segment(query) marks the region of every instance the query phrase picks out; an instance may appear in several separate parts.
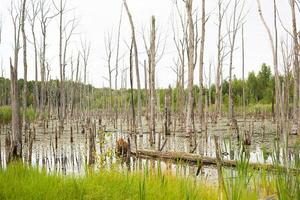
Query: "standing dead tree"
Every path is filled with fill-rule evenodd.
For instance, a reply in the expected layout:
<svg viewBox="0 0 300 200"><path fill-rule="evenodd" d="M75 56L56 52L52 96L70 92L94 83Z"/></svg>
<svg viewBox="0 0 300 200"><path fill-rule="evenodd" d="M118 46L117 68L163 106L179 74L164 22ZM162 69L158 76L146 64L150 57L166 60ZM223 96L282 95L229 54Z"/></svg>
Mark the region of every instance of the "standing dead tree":
<svg viewBox="0 0 300 200"><path fill-rule="evenodd" d="M105 40L105 47L106 55L107 61L106 59L108 71L108 79L110 92L110 96L109 111L111 111L112 110L113 98L112 77L112 73L114 70L111 65L111 60L113 51L112 48L112 34L108 33L104 40Z"/></svg>
<svg viewBox="0 0 300 200"><path fill-rule="evenodd" d="M150 65L149 72L149 77L150 97L150 144L152 144L154 143L153 136L155 139L155 96L156 98L155 91L155 78L156 58L156 27L155 18L156 17L152 16L151 21L151 26L150 53L150 58L149 63L150 61L149 67Z"/></svg>
<svg viewBox="0 0 300 200"><path fill-rule="evenodd" d="M65 82L66 77L65 70L66 72L67 60L67 52L70 42L72 36L77 26L77 23L75 18L69 20L64 27L63 32L64 32L63 55L63 77ZM63 97L64 113L65 111L64 116L66 116L66 112L67 102L66 98L67 94L66 92L65 95Z"/></svg>
<svg viewBox="0 0 300 200"><path fill-rule="evenodd" d="M130 101L132 116L131 126L131 130L130 133L135 133L136 131L136 126L135 111L134 104L133 87L133 40L132 40L130 48L129 62L130 68L129 66L130 70Z"/></svg>
<svg viewBox="0 0 300 200"><path fill-rule="evenodd" d="M261 7L260 0L257 0L258 11L259 15L264 27L265 28L268 35L269 40L272 52L274 69L275 75L275 84L276 110L276 114L277 122L280 122L281 126L283 121L281 118L283 117L284 109L283 111L281 89L279 73L278 66L278 44L277 25L277 13L276 0L274 0L273 4L274 6L274 22L275 36L272 36L271 30L270 29L265 20Z"/></svg>
<svg viewBox="0 0 300 200"><path fill-rule="evenodd" d="M203 116L203 77L204 59L205 42L206 26L207 19L206 15L205 0L202 0L202 8L201 27L201 38L200 45L199 70L199 95L199 113L200 123L202 126Z"/></svg>
<svg viewBox="0 0 300 200"><path fill-rule="evenodd" d="M33 40L32 45L33 43L34 51L34 58L35 76L35 109L38 110L39 106L39 97L38 78L38 53L37 44L37 40L35 32L35 25L37 17L40 11L40 4L37 4L35 0L31 0L31 12L28 11L28 18L31 29L31 32Z"/></svg>
<svg viewBox="0 0 300 200"><path fill-rule="evenodd" d="M234 104L233 100L232 81L233 62L234 50L235 50L236 38L238 30L240 29L243 22L244 18L243 14L245 5L245 1L241 0L234 0L233 8L233 12L228 24L228 35L229 39L230 49L229 60L230 58L229 65L229 94L228 92L229 100L229 114L228 118L231 123L234 119Z"/></svg>
<svg viewBox="0 0 300 200"><path fill-rule="evenodd" d="M177 108L178 106L178 119L183 129L185 122L184 123L185 105L185 100L186 102L184 89L185 85L185 65L187 45L186 42L187 42L186 37L187 39L187 24L184 22L186 21L180 11L176 0L175 3L177 13L179 16L179 20L175 20L172 21L173 39L178 55L178 60L176 63L178 69L174 70L176 73L178 78L177 83L177 87L179 88L178 103ZM175 28L175 23L178 21L180 22L181 34L180 36L180 32L176 29L178 29L178 24Z"/></svg>
<svg viewBox="0 0 300 200"><path fill-rule="evenodd" d="M27 100L27 70L28 66L27 61L27 38L25 30L25 22L27 14L26 4L26 0L22 0L21 17L21 30L22 34L23 50L23 56L24 74L24 78L23 97L23 124L26 128L26 118Z"/></svg>
<svg viewBox="0 0 300 200"><path fill-rule="evenodd" d="M230 1L226 4L223 3L223 0L219 0L218 3L218 35L217 54L217 63L216 82L216 116L217 116L221 117L222 111L222 77L223 65L223 61L226 56L225 52L224 37L222 34L222 31L224 18L229 6Z"/></svg>
<svg viewBox="0 0 300 200"><path fill-rule="evenodd" d="M245 86L245 50L244 29L244 24L242 27L242 75L243 89L243 93L242 91L243 95L243 113L244 129L246 125L246 103Z"/></svg>
<svg viewBox="0 0 300 200"><path fill-rule="evenodd" d="M10 138L6 142L8 150L7 160L8 162L12 159L22 159L22 134L21 130L20 111L19 93L18 76L18 64L19 58L20 42L20 38L22 22L22 18L21 14L22 8L15 5L14 5L12 1L11 6L10 13L13 25L14 31L14 43L13 47L14 51L14 63L10 58L11 81L11 97L12 119L11 123L12 129L12 134Z"/></svg>
<svg viewBox="0 0 300 200"><path fill-rule="evenodd" d="M281 43L282 60L284 69L285 76L284 77L282 87L282 95L281 99L282 103L282 106L285 111L289 110L289 92L291 85L291 69L293 56L293 52L292 48L290 48L288 40L288 36L286 42L282 40ZM286 111L285 116L282 116L282 120L284 120L282 125L284 129L284 152L283 156L284 164L287 168L288 166L288 138L290 131L287 129L289 120L289 113L287 112ZM293 134L297 133L297 127L293 124L292 130L292 134Z"/></svg>
<svg viewBox="0 0 300 200"><path fill-rule="evenodd" d="M43 112L46 105L46 92L45 88L46 70L46 56L47 42L46 44L48 31L48 26L50 22L56 15L51 16L50 13L51 9L50 8L49 2L45 0L40 0L39 4L40 6L40 21L42 41L40 49L40 70L41 82L40 99L39 103L40 107L40 117L42 116L42 112Z"/></svg>
<svg viewBox="0 0 300 200"><path fill-rule="evenodd" d="M192 139L195 133L194 126L194 91L193 87L194 81L194 76L195 58L194 60L195 54L195 31L193 19L193 0L187 0L186 3L187 20L188 28L187 44L188 66L188 102L187 109L186 128L186 132L190 137L191 141L190 145L192 146Z"/></svg>
<svg viewBox="0 0 300 200"><path fill-rule="evenodd" d="M54 1L53 4L57 11L59 16L59 63L60 81L59 88L59 100L60 98L58 109L59 109L58 113L59 123L59 133L61 134L63 131L63 127L65 115L65 93L64 78L65 80L64 73L65 75L64 69L65 69L63 57L63 25L63 17L65 13L66 5L66 1L60 0L59 3L59 7L55 5Z"/></svg>
<svg viewBox="0 0 300 200"><path fill-rule="evenodd" d="M119 63L120 55L119 57L120 49L120 41L121 29L123 13L123 4L122 4L120 17L119 22L118 28L117 41L116 55L115 68L115 90L117 96L118 94L118 90L117 92L118 87L118 83L119 69ZM116 128L118 124L118 102L116 101L114 106L115 114Z"/></svg>
<svg viewBox="0 0 300 200"><path fill-rule="evenodd" d="M137 86L138 104L138 113L137 111L138 117L138 130L141 137L143 133L142 118L142 107L141 102L142 104L141 93L141 87L139 71L138 51L137 46L135 31L135 29L131 13L130 13L126 0L123 0L124 4L129 20L131 28L132 34L133 45L135 60L136 75L137 81Z"/></svg>
<svg viewBox="0 0 300 200"><path fill-rule="evenodd" d="M90 57L91 43L86 41L87 40L83 41L81 39L81 54L83 61L83 71L84 69L83 74L83 80L85 86L87 83L87 70L89 58ZM87 106L88 102L86 97L87 93L86 87L84 87L83 96L83 102L81 106L81 107L86 109L88 108L83 106Z"/></svg>
<svg viewBox="0 0 300 200"><path fill-rule="evenodd" d="M297 24L295 7L296 5L296 0L290 0L290 4L292 16L292 27L293 47L293 57L294 77L294 91L293 108L294 114L293 119L294 117L294 123L298 123L298 131L299 133L300 125L300 108L299 110L300 99L299 94L300 96L299 85L300 81L299 77L300 73L299 68L299 44L298 39Z"/></svg>
<svg viewBox="0 0 300 200"><path fill-rule="evenodd" d="M78 51L76 62L76 69L75 82L73 79L73 75L72 78L73 86L72 88L71 107L70 111L71 109L71 114L73 117L75 104L76 92L78 88L79 82L79 75L80 59L80 52Z"/></svg>

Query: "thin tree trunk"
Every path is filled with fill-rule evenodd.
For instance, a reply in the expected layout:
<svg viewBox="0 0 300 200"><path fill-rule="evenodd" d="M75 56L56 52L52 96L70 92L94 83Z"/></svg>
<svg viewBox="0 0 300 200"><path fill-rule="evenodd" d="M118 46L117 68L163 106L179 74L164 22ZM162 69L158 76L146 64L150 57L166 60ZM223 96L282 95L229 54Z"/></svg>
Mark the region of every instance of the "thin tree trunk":
<svg viewBox="0 0 300 200"><path fill-rule="evenodd" d="M133 39L131 43L130 54L130 87L131 99L130 103L131 102L132 119L131 133L134 132L134 134L136 130L135 113L134 103L133 88L133 63L132 59L133 55L132 57L133 47Z"/></svg>
<svg viewBox="0 0 300 200"><path fill-rule="evenodd" d="M59 15L59 60L60 78L60 96L59 115L59 123L60 121L59 127L59 131L61 135L63 127L64 119L64 112L65 114L64 107L64 95L65 97L64 88L64 66L62 54L63 52L62 46L63 32L63 7L62 0L60 0Z"/></svg>
<svg viewBox="0 0 300 200"><path fill-rule="evenodd" d="M194 36L194 26L192 13L193 11L193 0L187 0L186 3L186 8L188 20L188 33L189 31L188 40L188 50L187 48L188 56L188 101L187 110L186 127L186 131L188 135L189 135L191 140L191 144L189 145L192 145L192 139L194 135L194 131L193 127L194 123L194 88L193 90L194 82L194 50L195 46L194 41L195 43Z"/></svg>
<svg viewBox="0 0 300 200"><path fill-rule="evenodd" d="M21 25L21 29L23 42L23 55L24 73L24 79L23 96L23 125L26 126L26 118L27 100L27 67L28 69L27 60L27 39L25 31L25 27L26 9L26 0L23 0L22 9L22 15L21 19L22 19Z"/></svg>
<svg viewBox="0 0 300 200"><path fill-rule="evenodd" d="M244 26L242 26L242 74L243 90L243 113L244 129L246 125L246 107L245 86L245 54L244 37Z"/></svg>
<svg viewBox="0 0 300 200"><path fill-rule="evenodd" d="M136 39L135 32L135 28L133 22L132 17L130 13L129 9L127 5L126 0L123 0L128 16L132 32L133 48L134 49L135 61L136 74L137 82L138 103L138 113L137 111L138 117L138 130L141 137L143 134L142 117L142 113L141 96L141 87L139 71L138 52Z"/></svg>
<svg viewBox="0 0 300 200"><path fill-rule="evenodd" d="M156 17L152 16L151 25L151 37L150 56L150 78L149 76L150 82L150 125L150 144L153 144L154 142L153 137L155 137L155 100L156 96L155 91L155 79L156 55L156 27L155 18Z"/></svg>
<svg viewBox="0 0 300 200"><path fill-rule="evenodd" d="M294 122L297 123L296 119L297 120L298 118L298 127L300 125L299 112L300 112L299 107L300 100L299 97L299 60L298 55L299 57L299 50L298 52L299 46L298 39L297 26L295 8L295 4L296 4L295 0L290 0L290 3L292 15L292 22L293 44L294 42L293 50L294 58L293 56L294 74L294 97L293 102L294 118Z"/></svg>
<svg viewBox="0 0 300 200"><path fill-rule="evenodd" d="M203 117L203 75L204 59L204 55L205 39L205 35L206 29L205 31L206 25L206 17L205 0L202 0L202 17L201 21L202 27L202 32L200 46L200 51L199 70L199 110L200 124L202 127Z"/></svg>

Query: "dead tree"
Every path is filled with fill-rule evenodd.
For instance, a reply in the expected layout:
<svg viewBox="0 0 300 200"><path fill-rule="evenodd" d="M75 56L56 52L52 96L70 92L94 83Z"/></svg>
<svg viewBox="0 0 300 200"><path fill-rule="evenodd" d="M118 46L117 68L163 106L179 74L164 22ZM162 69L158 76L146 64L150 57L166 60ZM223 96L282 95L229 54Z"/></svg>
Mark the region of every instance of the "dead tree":
<svg viewBox="0 0 300 200"><path fill-rule="evenodd" d="M80 58L80 53L79 51L77 55L76 66L76 70L75 81L73 81L72 96L71 105L71 114L73 117L75 104L75 99L76 93L78 89L79 79L79 74ZM73 78L71 79L73 80Z"/></svg>
<svg viewBox="0 0 300 200"><path fill-rule="evenodd" d="M118 28L117 43L116 57L115 70L115 91L117 96L118 94L118 84L119 68L119 61L120 57L119 55L120 49L120 41L121 29L123 13L123 5L122 5L120 17L119 22ZM116 128L118 124L118 102L115 102L115 114Z"/></svg>
<svg viewBox="0 0 300 200"><path fill-rule="evenodd" d="M91 43L86 41L87 40L83 41L81 39L81 49L82 47L81 53L82 51L81 55L83 60L83 66L84 70L83 73L84 73L83 77L84 81L83 80L84 85L83 98L83 104L85 105L81 105L82 109L88 103L87 100L86 96L87 94L86 86L87 82L87 70L89 58L90 57ZM87 110L87 107L84 108L86 108Z"/></svg>
<svg viewBox="0 0 300 200"><path fill-rule="evenodd" d="M242 74L243 90L243 113L244 129L246 125L246 104L245 87L245 53L244 36L244 24L242 27Z"/></svg>
<svg viewBox="0 0 300 200"><path fill-rule="evenodd" d="M63 29L64 38L63 45L63 55L62 59L63 67L63 82L65 82L66 76L65 72L66 70L67 62L66 57L67 59L67 52L71 38L77 26L77 23L75 18L71 19L72 20L67 21ZM66 110L67 104L66 97L67 93L65 92L63 96L63 100L62 104L63 106L64 116L66 116ZM63 89L66 90L66 88Z"/></svg>
<svg viewBox="0 0 300 200"><path fill-rule="evenodd" d="M276 108L276 115L277 121L281 124L284 111L283 110L282 102L281 97L282 97L281 93L281 89L279 73L278 66L278 44L277 25L277 13L276 0L274 0L273 4L274 6L274 22L275 36L272 36L271 30L267 24L263 15L261 7L260 0L257 0L258 11L259 15L264 27L265 28L268 35L269 40L272 52L274 69L275 75L275 88Z"/></svg>
<svg viewBox="0 0 300 200"><path fill-rule="evenodd" d="M60 78L59 91L60 101L58 109L59 109L58 115L59 121L59 133L61 134L63 131L63 127L65 115L65 96L64 77L64 72L63 53L63 17L65 10L66 3L65 1L63 5L63 0L60 0L59 3L59 7L58 7L54 4L58 13L59 13L59 70Z"/></svg>
<svg viewBox="0 0 300 200"><path fill-rule="evenodd" d="M25 30L25 22L27 14L26 4L26 0L22 0L21 17L21 30L22 34L23 50L23 57L24 73L24 77L23 96L23 124L26 128L26 118L27 100L27 70L28 66L27 61L27 38Z"/></svg>
<svg viewBox="0 0 300 200"><path fill-rule="evenodd" d="M113 110L112 109L113 97L112 91L113 93L112 82L112 73L114 69L113 69L111 65L112 51L112 34L109 34L109 32L107 37L105 37L105 48L107 60L108 75L108 79L110 92L110 96L109 111Z"/></svg>
<svg viewBox="0 0 300 200"><path fill-rule="evenodd" d="M298 130L300 126L300 117L299 119L300 113L299 106L300 102L299 95L299 72L300 74L299 67L299 45L298 38L297 25L295 8L296 4L296 0L290 0L290 4L292 16L292 26L293 46L293 57L294 77L294 91L293 108L294 114L293 119L294 117L294 123L298 123ZM298 118L298 122L297 120Z"/></svg>
<svg viewBox="0 0 300 200"><path fill-rule="evenodd" d="M151 35L150 44L151 42L150 49L150 58L149 63L150 61L149 76L150 97L150 144L152 144L154 143L153 136L155 139L155 100L156 96L155 91L155 78L156 58L156 25L155 18L156 17L152 16L151 23Z"/></svg>
<svg viewBox="0 0 300 200"><path fill-rule="evenodd" d="M224 17L228 9L229 5L230 2L224 5L223 0L219 0L218 3L218 35L217 54L217 63L216 82L216 115L220 117L221 117L222 107L222 81L223 61L225 56L224 53L225 49L224 42L224 38L222 34L222 29L223 25Z"/></svg>
<svg viewBox="0 0 300 200"><path fill-rule="evenodd" d="M193 0L187 0L186 3L187 20L188 26L188 37L187 42L188 48L187 46L188 64L188 103L187 108L186 129L186 133L190 136L191 140L191 143L195 132L194 127L194 87L193 89L194 83L194 66L195 66L194 62L195 44L195 39L194 41L195 36L195 32L193 18L192 11L193 13Z"/></svg>
<svg viewBox="0 0 300 200"><path fill-rule="evenodd" d="M40 5L38 4L33 0L31 0L31 12L28 12L28 18L31 29L31 32L33 40L34 52L34 58L35 76L35 109L38 110L39 106L39 97L38 78L38 53L37 44L37 40L35 32L35 27L36 19L40 11Z"/></svg>
<svg viewBox="0 0 300 200"><path fill-rule="evenodd" d="M204 58L205 41L206 27L206 21L207 23L205 4L205 0L202 0L202 8L201 27L201 36L200 47L200 51L199 70L199 113L200 123L202 126L203 118L203 76Z"/></svg>
<svg viewBox="0 0 300 200"><path fill-rule="evenodd" d="M47 42L46 44L48 31L48 26L50 22L56 15L50 16L50 8L49 3L45 0L40 0L40 23L41 29L42 39L40 54L40 72L41 82L40 99L39 103L40 107L40 117L41 115L44 110L46 102L46 92L45 88L46 70L46 52Z"/></svg>
<svg viewBox="0 0 300 200"><path fill-rule="evenodd" d="M133 52L133 38L131 43L130 50L129 60L130 70L130 101L132 116L131 129L130 133L135 133L136 131L136 126L135 111L134 104L133 87L133 54L132 56Z"/></svg>
<svg viewBox="0 0 300 200"><path fill-rule="evenodd" d="M131 28L132 34L133 45L135 60L136 75L137 81L137 86L138 104L138 113L137 111L138 117L138 130L141 137L143 133L142 119L142 115L141 94L141 87L139 71L138 52L136 39L134 23L133 22L132 16L127 5L126 0L123 0L124 4L129 20Z"/></svg>
<svg viewBox="0 0 300 200"><path fill-rule="evenodd" d="M233 63L234 51L236 42L236 38L238 30L241 28L242 22L244 17L243 14L245 3L245 1L241 0L234 0L232 17L231 15L230 18L228 26L228 33L230 48L229 75L229 116L228 118L231 123L235 118L234 113L233 91L232 90L232 77Z"/></svg>
<svg viewBox="0 0 300 200"><path fill-rule="evenodd" d="M187 46L187 39L186 41L187 35L187 25L184 18L180 11L176 0L175 4L177 12L179 16L179 20L173 20L172 26L173 32L173 39L178 55L178 60L179 60L178 64L179 66L177 71L178 77L178 85L177 85L179 89L178 102L178 116L179 120L182 125L183 128L185 123L184 121L185 105L186 98L185 100L185 94L184 90L185 84L185 65ZM180 27L183 35L179 35L180 33L176 30L174 29L179 27L175 27L174 22L179 21L180 23ZM176 37L178 34L178 38Z"/></svg>
<svg viewBox="0 0 300 200"><path fill-rule="evenodd" d="M172 90L170 86L169 85L169 89L166 92L165 97L164 114L164 134L167 135L165 136L170 135L171 131L170 132L171 120L171 109L170 111L171 103L171 98Z"/></svg>
<svg viewBox="0 0 300 200"><path fill-rule="evenodd" d="M11 81L11 100L12 116L12 120L11 124L12 128L12 134L10 140L10 147L8 147L9 151L8 153L9 157L8 156L7 161L9 161L12 159L21 159L22 157L22 134L21 130L20 109L19 95L18 76L18 65L20 45L20 38L22 22L22 18L20 10L16 10L12 2L11 4L11 8L10 12L14 30L14 64L10 58Z"/></svg>

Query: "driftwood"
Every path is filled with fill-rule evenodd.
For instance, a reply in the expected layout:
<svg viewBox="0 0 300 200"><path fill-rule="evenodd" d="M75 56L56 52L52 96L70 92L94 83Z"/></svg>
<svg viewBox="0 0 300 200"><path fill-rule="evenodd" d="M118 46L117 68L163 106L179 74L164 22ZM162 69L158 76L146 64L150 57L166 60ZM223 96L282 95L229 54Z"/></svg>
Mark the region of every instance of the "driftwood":
<svg viewBox="0 0 300 200"><path fill-rule="evenodd" d="M192 164L196 164L201 163L201 165L213 165L217 166L218 162L216 158L198 155L196 154L187 153L183 152L163 152L151 150L137 150L137 153L139 157L144 158L152 158L157 159L170 160L176 162L180 161ZM275 170L279 169L284 171L287 169L282 166L276 166L271 164L253 163L249 163L249 167L256 170L262 170L260 169L269 170ZM223 158L220 162L221 165L225 167L237 167L238 163L236 160L224 160ZM289 172L296 173L300 173L300 169L294 168L288 168ZM132 151L131 154L136 156L136 152Z"/></svg>

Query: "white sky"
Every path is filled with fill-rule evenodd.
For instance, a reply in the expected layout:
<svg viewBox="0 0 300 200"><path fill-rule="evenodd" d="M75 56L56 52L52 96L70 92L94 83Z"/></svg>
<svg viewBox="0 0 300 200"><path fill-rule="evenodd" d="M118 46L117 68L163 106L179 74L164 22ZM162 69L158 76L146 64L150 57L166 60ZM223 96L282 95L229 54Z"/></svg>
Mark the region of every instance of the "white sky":
<svg viewBox="0 0 300 200"><path fill-rule="evenodd" d="M108 86L107 80L103 78L109 76L105 59L106 54L105 50L104 39L108 32L113 32L113 46L116 46L118 24L122 2L122 0L67 0L69 11L65 18L71 19L74 14L79 21L78 27L72 40L72 44L69 49L69 56L72 52L75 57L80 46L80 38L85 38L91 42L91 52L90 61L88 65L88 81L97 87ZM166 37L166 47L164 56L157 66L157 87L164 87L175 84L176 77L175 73L171 70L170 66L174 66L173 60L178 58L173 41L172 22L172 14L175 10L173 0L127 0L135 24L138 41L139 58L141 63L146 58L142 35L143 26L148 32L150 24L150 19L152 15L156 16L158 27L158 34L160 34L162 42ZM256 0L246 0L246 10L249 10L245 27L246 67L246 77L249 71L258 71L262 63L272 64L271 53L268 37L259 18L257 10ZM216 8L217 4L217 0L207 0L207 11L211 16L207 25L207 36L205 52L205 73L207 78L209 62L211 61L213 66L212 71L213 74L212 81L215 80L214 76L217 54L217 12ZM12 42L13 34L9 12L10 2L15 0L0 0L0 16L2 15L3 26L2 41L0 45L0 57L3 61L6 77L9 73L8 57L13 56ZM58 19L54 19L50 24L48 32L48 40L47 59L51 66L51 78L58 78L58 40L59 32ZM128 67L128 57L129 51L126 45L130 39L131 31L126 13L123 13L123 18L121 34L121 40L120 55L126 54L124 59L120 61L120 68ZM291 18L290 13L289 0L279 0L278 5L279 13L285 27L291 30ZM241 41L240 32L236 42L236 49L234 57L234 74L241 78ZM264 14L267 20L268 24L272 25L273 21L272 15L273 9L272 4L273 0L261 0ZM32 45L28 44L29 79L34 79L34 74L33 59L34 57ZM23 78L22 51L20 52L19 78ZM278 22L279 32L279 39L285 39L287 35ZM195 0L194 8L199 10L201 0ZM228 72L227 59L224 68L224 76L226 79ZM195 73L195 84L198 84L198 64ZM140 71L141 80L144 81L144 72L141 64ZM115 64L115 58L116 48L114 48L114 56L111 63ZM71 66L67 65L68 77ZM39 35L40 30L37 22L37 32ZM29 38L31 40L31 35L27 25ZM54 2L59 2L59 0L54 0ZM180 5L184 6L180 0ZM228 11L228 16L232 13Z"/></svg>

